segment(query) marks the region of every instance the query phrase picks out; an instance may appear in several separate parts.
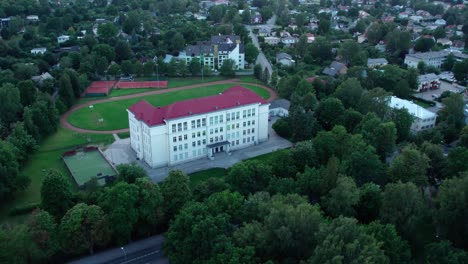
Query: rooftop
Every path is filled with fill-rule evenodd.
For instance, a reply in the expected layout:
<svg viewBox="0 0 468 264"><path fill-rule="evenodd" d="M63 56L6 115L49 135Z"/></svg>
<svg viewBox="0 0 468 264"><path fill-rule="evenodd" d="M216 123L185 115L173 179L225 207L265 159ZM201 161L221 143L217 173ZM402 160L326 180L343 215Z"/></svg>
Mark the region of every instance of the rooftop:
<svg viewBox="0 0 468 264"><path fill-rule="evenodd" d="M166 120L188 116L202 114L256 103L265 104L268 102L254 92L246 88L239 86L233 86L222 93L215 95L201 98L197 98L178 102L162 107L156 107L152 105L145 100L142 100L131 106L128 110L135 115L135 119L142 121L149 126L163 125Z"/></svg>
<svg viewBox="0 0 468 264"><path fill-rule="evenodd" d="M406 108L411 115L418 118L423 119L429 118L436 117L436 114L410 101L406 100L393 96L392 95L390 103L390 107L399 109Z"/></svg>
<svg viewBox="0 0 468 264"><path fill-rule="evenodd" d="M437 75L433 73L428 73L430 74L421 75L418 77L418 81L419 83L431 81L440 79Z"/></svg>

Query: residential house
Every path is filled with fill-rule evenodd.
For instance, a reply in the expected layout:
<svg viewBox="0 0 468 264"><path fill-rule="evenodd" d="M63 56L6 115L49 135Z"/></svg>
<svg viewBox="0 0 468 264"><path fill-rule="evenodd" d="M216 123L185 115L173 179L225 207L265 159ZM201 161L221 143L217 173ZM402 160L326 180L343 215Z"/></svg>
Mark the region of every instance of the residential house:
<svg viewBox="0 0 468 264"><path fill-rule="evenodd" d="M410 130L414 133L424 130L430 129L435 127L436 119L437 115L434 113L410 101L398 98L399 97L392 96L389 105L392 108L400 109L404 108L408 110L408 111L414 118Z"/></svg>
<svg viewBox="0 0 468 264"><path fill-rule="evenodd" d="M276 99L270 103L269 114L269 116L275 116L284 117L288 117L289 115L290 101L286 99Z"/></svg>
<svg viewBox="0 0 468 264"><path fill-rule="evenodd" d="M70 41L70 36L66 35L62 35L58 37L57 36L57 41L59 44L67 42L69 39Z"/></svg>
<svg viewBox="0 0 468 264"><path fill-rule="evenodd" d="M170 166L198 159L207 158L212 161L219 152L229 154L233 150L238 150L264 142L268 140L268 129L269 103L250 90L240 86L234 86L219 94L206 97L176 102L170 105L162 107L156 107L143 100L129 107L128 112L130 139L130 146L136 153L137 158L144 161L152 168Z"/></svg>
<svg viewBox="0 0 468 264"><path fill-rule="evenodd" d="M286 45L288 46L291 45L295 44L297 42L297 38L293 37L283 37L282 39L281 37L281 42Z"/></svg>
<svg viewBox="0 0 468 264"><path fill-rule="evenodd" d="M0 28L3 28L8 27L11 20L11 18L9 17L7 18L0 18Z"/></svg>
<svg viewBox="0 0 468 264"><path fill-rule="evenodd" d="M313 43L315 40L315 35L311 33L307 33L306 35L307 39L307 43Z"/></svg>
<svg viewBox="0 0 468 264"><path fill-rule="evenodd" d="M292 58L292 56L286 53L278 53L276 56L276 63L286 66L290 66L294 65L295 61Z"/></svg>
<svg viewBox="0 0 468 264"><path fill-rule="evenodd" d="M40 75L36 76L34 76L30 79L40 85L46 80L53 80L54 78L50 73L46 72Z"/></svg>
<svg viewBox="0 0 468 264"><path fill-rule="evenodd" d="M37 48L31 49L30 53L35 55L40 54L42 55L47 52L47 48L43 47L39 47L41 48Z"/></svg>
<svg viewBox="0 0 468 264"><path fill-rule="evenodd" d="M280 42L280 38L276 37L265 37L264 39L265 43L269 44L270 45L276 45Z"/></svg>
<svg viewBox="0 0 468 264"><path fill-rule="evenodd" d="M440 27L446 26L446 21L443 19L438 19L433 23L436 25Z"/></svg>
<svg viewBox="0 0 468 264"><path fill-rule="evenodd" d="M434 90L440 88L440 77L437 75L433 73L428 73L430 74L420 75L418 78L418 87L417 91L420 92L424 92L430 90Z"/></svg>
<svg viewBox="0 0 468 264"><path fill-rule="evenodd" d="M259 12L255 12L255 13L251 15L251 24L261 24L263 21L261 14Z"/></svg>
<svg viewBox="0 0 468 264"><path fill-rule="evenodd" d="M444 46L451 46L453 44L451 40L446 38L441 38L437 40L437 44L438 43Z"/></svg>
<svg viewBox="0 0 468 264"><path fill-rule="evenodd" d="M334 60L331 64L322 71L323 74L333 77L337 75L347 74L347 68L345 64L335 61Z"/></svg>
<svg viewBox="0 0 468 264"><path fill-rule="evenodd" d="M264 26L266 27L261 27L259 30L259 31L258 35L262 37L267 37L271 35L271 28Z"/></svg>
<svg viewBox="0 0 468 264"><path fill-rule="evenodd" d="M367 67L371 68L380 67L384 66L388 64L388 61L384 58L374 58L376 59L369 58L367 62Z"/></svg>
<svg viewBox="0 0 468 264"><path fill-rule="evenodd" d="M26 20L29 22L31 22L36 23L34 22L39 22L39 17L36 15L28 15L26 18Z"/></svg>
<svg viewBox="0 0 468 264"><path fill-rule="evenodd" d="M433 66L437 68L440 68L442 64L451 52L445 51L432 51L430 52L407 54L405 57L404 63L410 67L417 68L419 62L423 62L429 66ZM468 55L458 52L451 53L454 55L456 60L460 61L468 58Z"/></svg>

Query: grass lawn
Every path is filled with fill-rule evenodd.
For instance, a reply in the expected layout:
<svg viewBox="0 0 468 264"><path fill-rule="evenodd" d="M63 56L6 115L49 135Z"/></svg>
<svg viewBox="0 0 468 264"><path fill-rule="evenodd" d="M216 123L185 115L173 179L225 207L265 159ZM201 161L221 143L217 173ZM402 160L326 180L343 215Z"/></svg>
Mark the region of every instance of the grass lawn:
<svg viewBox="0 0 468 264"><path fill-rule="evenodd" d="M17 194L13 200L0 206L0 218L4 218L8 213L11 208L23 205L40 202L40 190L43 179L45 175L45 170L50 169L57 169L66 175L70 176L61 158L61 155L65 152L77 146L89 144L108 144L113 142L113 135L86 134L76 133L60 127L57 132L43 141L38 150L31 158L31 159L22 170L22 173L28 176L31 180L29 187L24 191ZM70 177L70 182L75 189L76 187L73 181Z"/></svg>
<svg viewBox="0 0 468 264"><path fill-rule="evenodd" d="M119 133L117 134L120 139L125 139L130 137L130 132L122 132L124 133Z"/></svg>
<svg viewBox="0 0 468 264"><path fill-rule="evenodd" d="M427 103L423 101L419 100L413 100L414 103L424 108L428 108L432 106Z"/></svg>
<svg viewBox="0 0 468 264"><path fill-rule="evenodd" d="M102 131L128 128L128 116L126 110L128 107L143 99L141 98L133 98L119 101L113 101L94 105L93 108L82 108L73 113L68 117L68 121L74 126L76 127ZM178 91L162 94L147 96L144 99L155 106L163 106L168 105L174 102L196 98L204 97L217 94L231 87L233 84L219 84L200 88ZM264 98L268 98L269 94L268 91L254 85L245 85L245 87L254 91ZM97 121L102 118L104 121L102 124Z"/></svg>
<svg viewBox="0 0 468 264"><path fill-rule="evenodd" d="M137 89L113 89L108 97L115 97L127 95L132 94L141 93L151 91L158 90L160 89L146 88L139 88ZM102 99L106 97L102 97L98 99Z"/></svg>
<svg viewBox="0 0 468 264"><path fill-rule="evenodd" d="M190 179L190 187L192 188L194 187L201 182L206 180L209 178L224 178L227 174L226 170L223 168L213 168L211 169L205 170L193 173L188 175Z"/></svg>

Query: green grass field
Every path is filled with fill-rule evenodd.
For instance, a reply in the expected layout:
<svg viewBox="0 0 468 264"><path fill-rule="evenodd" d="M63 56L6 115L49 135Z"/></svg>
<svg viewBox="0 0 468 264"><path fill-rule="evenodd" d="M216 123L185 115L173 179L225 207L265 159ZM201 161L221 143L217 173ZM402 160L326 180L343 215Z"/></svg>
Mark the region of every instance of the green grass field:
<svg viewBox="0 0 468 264"><path fill-rule="evenodd" d="M227 171L223 168L214 168L206 170L205 170L193 173L188 175L190 180L190 185L192 189L194 187L201 182L206 180L209 178L223 178L227 175Z"/></svg>
<svg viewBox="0 0 468 264"><path fill-rule="evenodd" d="M140 89L112 89L112 90L108 97L116 97L123 96L127 95L140 93L157 90L161 90L159 89L147 88L144 88ZM102 97L98 99L102 99L106 97Z"/></svg>
<svg viewBox="0 0 468 264"><path fill-rule="evenodd" d="M128 115L126 110L132 105L143 99L140 97L117 101L113 101L94 105L93 108L82 108L71 114L68 118L68 122L76 127L94 130L98 130L102 131L128 128ZM144 99L155 106L164 106L178 101L209 96L217 94L233 86L230 84L218 84L199 88L155 95L145 96ZM245 85L245 87L252 90L258 94L263 98L269 98L269 93L265 89L252 85ZM101 117L104 121L101 123L98 121Z"/></svg>
<svg viewBox="0 0 468 264"><path fill-rule="evenodd" d="M65 163L72 175L77 185L80 187L84 185L94 177L97 177L99 181L99 176L116 176L116 171L112 167L105 159L102 155L97 149L93 151L85 152L78 152L74 155L65 157L63 159Z"/></svg>
<svg viewBox="0 0 468 264"><path fill-rule="evenodd" d="M14 199L0 206L0 218L3 220L11 208L28 204L40 202L40 189L47 169L56 169L60 171L65 175L70 176L68 172L64 163L61 157L63 153L74 148L76 146L80 146L88 144L109 144L113 142L113 135L88 134L76 133L60 127L57 132L45 139L40 146L37 152L33 154L30 160L22 170L22 173L26 175L30 178L31 182L26 190L17 194ZM70 177L70 182L72 186L76 186Z"/></svg>

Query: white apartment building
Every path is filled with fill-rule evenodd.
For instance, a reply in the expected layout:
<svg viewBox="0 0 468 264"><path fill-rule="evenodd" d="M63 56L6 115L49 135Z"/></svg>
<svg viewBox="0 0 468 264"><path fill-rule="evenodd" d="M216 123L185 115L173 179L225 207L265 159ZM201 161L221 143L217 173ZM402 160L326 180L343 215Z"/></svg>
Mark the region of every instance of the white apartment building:
<svg viewBox="0 0 468 264"><path fill-rule="evenodd" d="M252 91L240 86L234 86L217 95L177 102L164 107L156 107L143 100L128 108L131 146L136 153L138 158L145 161L152 168L173 165L207 157L211 160L215 158L216 153L224 152L228 154L233 150L244 148L268 140L268 127L269 103Z"/></svg>
<svg viewBox="0 0 468 264"><path fill-rule="evenodd" d="M405 57L404 63L408 65L410 67L417 68L419 62L423 61L426 65L427 66L433 66L439 69L447 57L450 53L451 52L445 51L435 51L433 52L427 52L411 54L407 54ZM454 55L456 60L460 60L467 59L468 55L458 52L453 52L452 54Z"/></svg>
<svg viewBox="0 0 468 264"><path fill-rule="evenodd" d="M60 44L68 41L69 39L70 41L70 36L66 35L62 35L58 37L57 38L57 42Z"/></svg>
<svg viewBox="0 0 468 264"><path fill-rule="evenodd" d="M417 132L435 127L436 119L437 115L434 113L410 101L398 98L399 97L392 96L389 104L391 108L398 108L396 109L406 108L408 111L414 118L411 128L411 132L415 133Z"/></svg>
<svg viewBox="0 0 468 264"><path fill-rule="evenodd" d="M39 48L35 48L30 50L31 54L38 55L36 54L40 54L42 55L46 53L47 52L47 48L43 47Z"/></svg>

